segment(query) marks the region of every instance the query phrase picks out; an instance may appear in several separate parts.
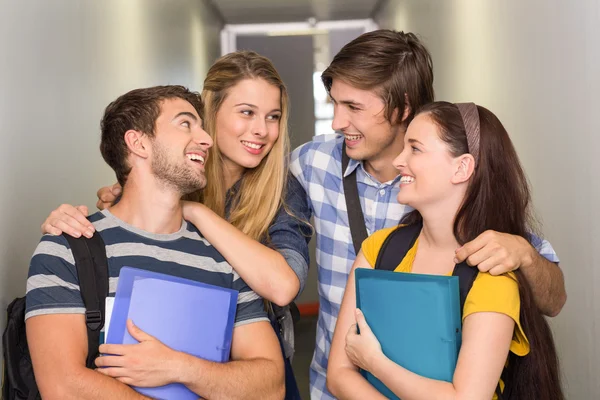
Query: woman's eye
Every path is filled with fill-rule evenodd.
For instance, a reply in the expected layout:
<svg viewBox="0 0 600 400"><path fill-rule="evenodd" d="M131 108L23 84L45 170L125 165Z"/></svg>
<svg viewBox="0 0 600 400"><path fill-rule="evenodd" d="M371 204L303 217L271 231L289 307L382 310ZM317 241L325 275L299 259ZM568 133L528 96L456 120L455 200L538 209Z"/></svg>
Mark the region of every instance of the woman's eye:
<svg viewBox="0 0 600 400"><path fill-rule="evenodd" d="M420 151L417 147L413 146L411 146L412 152L415 153L413 152L418 152Z"/></svg>
<svg viewBox="0 0 600 400"><path fill-rule="evenodd" d="M251 116L255 114L254 113L252 110L245 110L241 111L241 113L247 116Z"/></svg>
<svg viewBox="0 0 600 400"><path fill-rule="evenodd" d="M358 111L361 109L359 108L358 108L352 105L348 105L349 109L353 111Z"/></svg>
<svg viewBox="0 0 600 400"><path fill-rule="evenodd" d="M279 121L281 117L282 116L277 114L275 115L271 115L267 117L269 120L274 121Z"/></svg>
<svg viewBox="0 0 600 400"><path fill-rule="evenodd" d="M189 121L184 121L180 124L183 126L187 128L190 128L191 125Z"/></svg>

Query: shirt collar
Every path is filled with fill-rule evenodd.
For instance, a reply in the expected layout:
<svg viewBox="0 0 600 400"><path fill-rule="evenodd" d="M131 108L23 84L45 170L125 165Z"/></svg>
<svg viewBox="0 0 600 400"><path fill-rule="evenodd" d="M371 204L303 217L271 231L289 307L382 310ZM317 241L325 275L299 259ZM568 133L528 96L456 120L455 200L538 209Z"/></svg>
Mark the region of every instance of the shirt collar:
<svg viewBox="0 0 600 400"><path fill-rule="evenodd" d="M351 174L360 166L362 166L362 161L358 161L353 159L349 159L349 161L348 165L346 169L343 173L343 176L344 178Z"/></svg>

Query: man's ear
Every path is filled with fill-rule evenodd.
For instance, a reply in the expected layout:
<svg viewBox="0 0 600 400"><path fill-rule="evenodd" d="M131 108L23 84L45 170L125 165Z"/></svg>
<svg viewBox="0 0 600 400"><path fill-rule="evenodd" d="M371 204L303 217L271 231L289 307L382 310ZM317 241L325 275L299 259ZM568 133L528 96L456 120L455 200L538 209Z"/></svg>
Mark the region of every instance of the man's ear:
<svg viewBox="0 0 600 400"><path fill-rule="evenodd" d="M462 183L468 181L472 176L474 172L475 165L475 161L472 155L467 153L460 156L455 159L455 171L451 181L456 184Z"/></svg>
<svg viewBox="0 0 600 400"><path fill-rule="evenodd" d="M412 112L412 108L409 101L408 96L405 92L405 104L404 111L401 122L405 122L411 113Z"/></svg>
<svg viewBox="0 0 600 400"><path fill-rule="evenodd" d="M143 133L139 131L133 130L128 130L124 135L125 142L130 152L140 157L145 158L149 157L149 149L148 136Z"/></svg>

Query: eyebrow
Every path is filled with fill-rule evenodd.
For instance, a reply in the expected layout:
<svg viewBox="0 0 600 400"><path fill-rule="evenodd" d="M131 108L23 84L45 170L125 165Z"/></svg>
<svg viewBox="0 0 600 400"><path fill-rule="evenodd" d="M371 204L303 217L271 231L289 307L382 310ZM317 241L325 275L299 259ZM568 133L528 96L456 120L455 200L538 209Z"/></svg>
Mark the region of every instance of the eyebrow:
<svg viewBox="0 0 600 400"><path fill-rule="evenodd" d="M425 145L421 142L415 139L408 139L408 143L413 144L415 143L423 146Z"/></svg>
<svg viewBox="0 0 600 400"><path fill-rule="evenodd" d="M186 116L194 120L194 121L198 121L198 119L193 113L189 112L181 112L177 114L172 120L174 120L182 116Z"/></svg>
<svg viewBox="0 0 600 400"><path fill-rule="evenodd" d="M364 109L365 105L364 104L351 100L340 100L339 102L330 94L329 96L334 103L337 103L347 105L351 105L357 107L363 107Z"/></svg>
<svg viewBox="0 0 600 400"><path fill-rule="evenodd" d="M258 109L258 106L254 105L255 104L245 103L237 103L239 104L235 104L234 107L242 106L246 106L251 108L254 109ZM281 110L276 108L276 109L271 110L270 113L275 112L281 112Z"/></svg>

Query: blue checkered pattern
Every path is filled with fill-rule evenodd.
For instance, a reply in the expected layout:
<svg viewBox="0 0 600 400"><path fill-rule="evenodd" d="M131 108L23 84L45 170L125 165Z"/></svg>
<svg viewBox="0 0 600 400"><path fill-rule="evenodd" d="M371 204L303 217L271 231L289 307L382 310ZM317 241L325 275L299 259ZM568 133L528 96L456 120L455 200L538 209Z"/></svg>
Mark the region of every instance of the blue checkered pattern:
<svg viewBox="0 0 600 400"><path fill-rule="evenodd" d="M399 176L390 182L380 183L366 172L361 162L351 160L343 176L341 167L343 135L324 135L315 137L313 141L298 147L291 155L291 171L305 189L314 215L317 243L316 258L318 269L319 315L317 328L316 345L310 369L311 399L335 399L326 389L326 373L331 342L349 272L356 257L349 228L347 211L342 183L345 176L355 170L359 195L368 233L396 225L404 214L411 211L410 207L399 204L396 200L399 189ZM538 239L534 244L540 253L551 261L558 262L557 256L549 243Z"/></svg>

